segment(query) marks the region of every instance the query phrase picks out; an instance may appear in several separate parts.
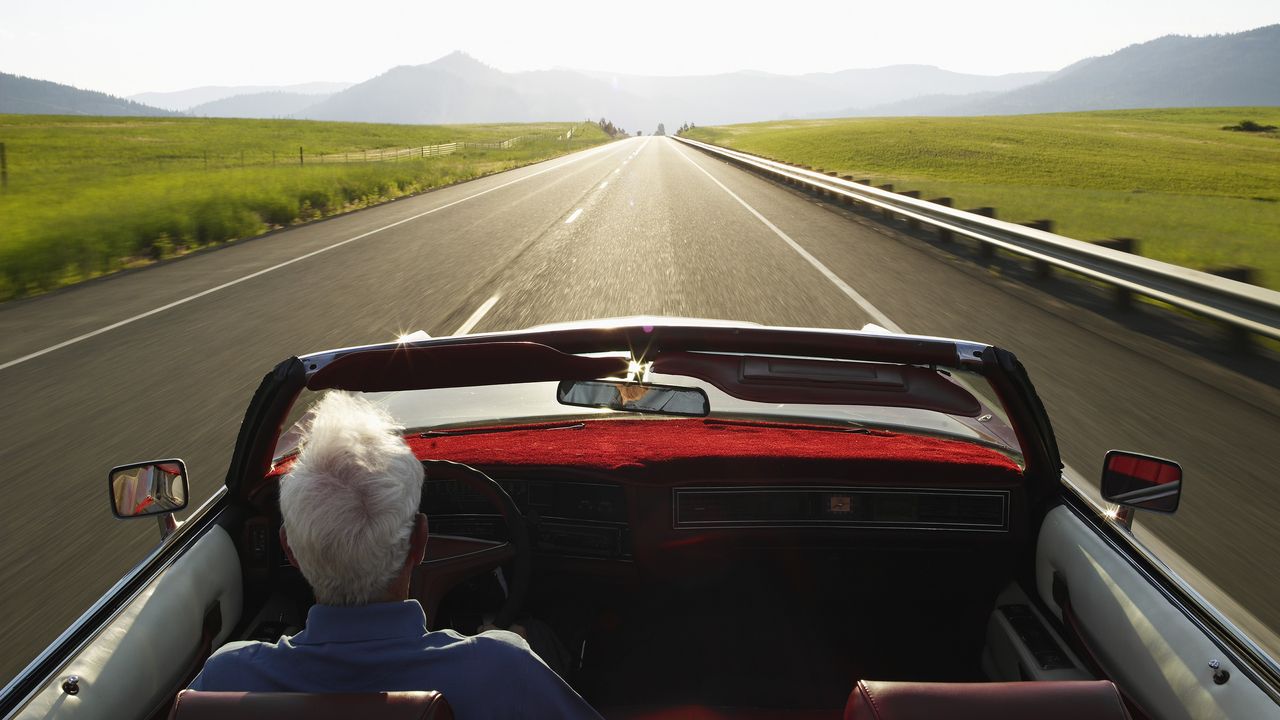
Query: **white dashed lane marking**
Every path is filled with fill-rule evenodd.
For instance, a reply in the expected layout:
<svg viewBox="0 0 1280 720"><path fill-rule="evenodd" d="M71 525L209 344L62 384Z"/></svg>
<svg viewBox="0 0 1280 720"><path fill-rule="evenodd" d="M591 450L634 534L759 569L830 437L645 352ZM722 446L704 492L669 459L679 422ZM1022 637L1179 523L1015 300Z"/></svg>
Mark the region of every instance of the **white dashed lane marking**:
<svg viewBox="0 0 1280 720"><path fill-rule="evenodd" d="M814 256L757 210L736 194L690 157L681 148L676 151L684 159L705 175L769 229L863 310L876 323L894 333L904 333L903 329Z"/></svg>
<svg viewBox="0 0 1280 720"><path fill-rule="evenodd" d="M499 299L501 295L494 295L479 307L453 334L454 336L464 335L470 332L487 313L492 309Z"/></svg>

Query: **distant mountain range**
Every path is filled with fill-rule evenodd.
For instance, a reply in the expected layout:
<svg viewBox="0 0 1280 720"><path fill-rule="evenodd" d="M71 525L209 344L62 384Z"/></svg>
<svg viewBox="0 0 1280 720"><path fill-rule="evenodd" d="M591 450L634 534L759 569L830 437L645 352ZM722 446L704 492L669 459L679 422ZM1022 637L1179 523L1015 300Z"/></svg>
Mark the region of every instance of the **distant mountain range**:
<svg viewBox="0 0 1280 720"><path fill-rule="evenodd" d="M270 91L256 93L238 94L193 106L186 110L188 114L203 117L241 118L287 118L292 117L330 96L329 94L307 94L292 92Z"/></svg>
<svg viewBox="0 0 1280 720"><path fill-rule="evenodd" d="M42 114L65 115L130 116L159 116L176 114L171 112L95 91L84 90L67 85L15 75L0 73L0 114Z"/></svg>
<svg viewBox="0 0 1280 720"><path fill-rule="evenodd" d="M205 87L169 93L143 93L128 100L31 79L0 75L0 113L164 114L167 108L198 116L335 120L424 124L545 121L607 118L622 128L652 131L660 122L673 127L687 121L705 125L792 118L873 115L980 115L1155 107L1280 105L1280 24L1240 33L1205 37L1168 36L1126 48L1107 56L1082 60L1059 71L989 76L957 73L919 64L789 76L750 71L713 75L673 77L623 75L562 69L513 73L501 72L459 51L424 65L396 67L361 83L312 83L291 86Z"/></svg>
<svg viewBox="0 0 1280 720"><path fill-rule="evenodd" d="M160 108L178 111L190 111L199 106L230 98L234 96L276 93L286 93L311 96L325 96L344 90L353 84L348 82L312 82L308 83L278 86L206 86L171 92L148 92L130 96L130 100ZM319 99L313 97L313 102Z"/></svg>
<svg viewBox="0 0 1280 720"><path fill-rule="evenodd" d="M1168 36L1125 48L1108 56L1085 59L1060 70L1042 81L1003 93L982 95L952 94L917 98L867 109L866 115L986 115L1168 107L1259 106L1280 105L1280 23L1240 33L1205 37Z"/></svg>
<svg viewBox="0 0 1280 720"><path fill-rule="evenodd" d="M379 121L405 123L453 123L545 120L607 117L624 128L651 131L659 122L674 125L689 120L703 124L720 124L777 118L781 108L797 117L853 106L899 101L929 93L1012 90L1048 77L1050 73L1024 73L991 77L955 73L928 66L904 66L793 76L747 71L711 76L663 77L622 75L564 70L505 73L488 66L458 51L426 65L399 67L329 97L296 113L296 117L321 120Z"/></svg>

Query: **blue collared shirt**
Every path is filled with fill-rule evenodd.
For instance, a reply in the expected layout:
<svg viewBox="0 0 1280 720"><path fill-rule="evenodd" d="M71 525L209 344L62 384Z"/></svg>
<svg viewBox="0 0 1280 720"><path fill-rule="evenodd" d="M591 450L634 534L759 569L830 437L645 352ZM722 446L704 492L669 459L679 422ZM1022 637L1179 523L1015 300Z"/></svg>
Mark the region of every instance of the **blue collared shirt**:
<svg viewBox="0 0 1280 720"><path fill-rule="evenodd" d="M427 632L422 606L415 600L350 607L315 605L309 610L305 630L274 643L256 643L214 654L189 687L209 691L346 693L421 690L436 690L443 693L458 718L600 718L596 712L532 652L523 638L508 631L490 631L470 638L449 630Z"/></svg>

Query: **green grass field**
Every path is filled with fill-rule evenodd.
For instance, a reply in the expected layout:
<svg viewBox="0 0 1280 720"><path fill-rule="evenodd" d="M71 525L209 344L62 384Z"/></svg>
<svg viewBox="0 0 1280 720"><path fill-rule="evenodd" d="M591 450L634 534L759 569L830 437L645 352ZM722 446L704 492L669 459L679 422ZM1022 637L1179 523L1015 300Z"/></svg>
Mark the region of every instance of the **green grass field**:
<svg viewBox="0 0 1280 720"><path fill-rule="evenodd" d="M1260 270L1259 284L1280 289L1280 133L1231 132L1221 129L1247 119L1266 125L1280 125L1280 107L1120 111L964 118L872 118L775 122L692 129L686 136L772 158L895 185L896 190L920 190L924 197L952 196L958 208L994 206L1000 218L1020 223L1045 218L1055 220L1057 233L1083 240L1123 237L1138 238L1142 255L1194 268L1248 265Z"/></svg>
<svg viewBox="0 0 1280 720"><path fill-rule="evenodd" d="M225 241L257 235L277 227L334 214L593 146L609 139L596 125L563 123L447 126L390 125L279 120L72 117L0 115L0 142L6 143L9 183L0 193L0 301L20 297ZM452 155L397 161L335 164L317 162L321 155L358 157L369 151L459 142L496 143L520 135L528 138L508 149L461 149ZM304 150L304 164L299 165L299 146ZM572 140L559 137L574 128Z"/></svg>

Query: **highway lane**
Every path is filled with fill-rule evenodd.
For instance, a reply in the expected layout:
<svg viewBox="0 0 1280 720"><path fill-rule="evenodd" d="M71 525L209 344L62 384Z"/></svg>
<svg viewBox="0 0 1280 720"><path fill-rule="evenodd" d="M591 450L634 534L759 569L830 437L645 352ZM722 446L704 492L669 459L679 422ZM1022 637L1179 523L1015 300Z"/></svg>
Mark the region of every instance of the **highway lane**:
<svg viewBox="0 0 1280 720"><path fill-rule="evenodd" d="M0 391L8 402L0 420L0 454L5 460L4 502L0 503L0 544L7 552L0 574L5 622L0 628L0 675L11 676L157 542L153 522L115 522L105 504L105 472L112 464L179 455L189 462L195 498L206 498L222 481L243 410L264 372L289 355L318 349L382 341L410 328L448 335L475 309L472 292L563 216L563 212L613 170L631 150L619 144L413 198L1 309L4 343L0 365L42 350L49 342L78 336L204 291L437 208L446 209L382 231L0 371ZM513 177L531 179L509 186Z"/></svg>
<svg viewBox="0 0 1280 720"><path fill-rule="evenodd" d="M8 411L0 419L0 455L6 458L0 536L8 558L0 573L5 592L0 673L7 678L156 542L154 524L112 521L102 489L106 467L119 462L176 454L188 459L199 498L221 482L240 415L262 373L288 354L387 339L407 329L447 335L468 322L481 332L572 319L644 313L742 319L771 324L858 327L882 314L909 331L966 337L1005 345L1026 361L1051 413L1067 461L1092 476L1107 448L1121 446L1178 458L1188 471L1188 490L1180 514L1148 523L1163 539L1255 609L1272 628L1280 625L1276 580L1270 578L1280 540L1270 521L1280 509L1280 494L1264 491L1278 468L1266 449L1280 434L1280 401L1274 389L1219 373L1197 372L1203 361L1144 338L1129 338L1098 320L880 227L661 138L640 137L49 296L0 308L0 365L177 300L192 300L0 371ZM325 251L208 294L195 295L319 250ZM831 281L822 268L848 285L856 298ZM812 263L789 245L784 236L812 255Z"/></svg>

